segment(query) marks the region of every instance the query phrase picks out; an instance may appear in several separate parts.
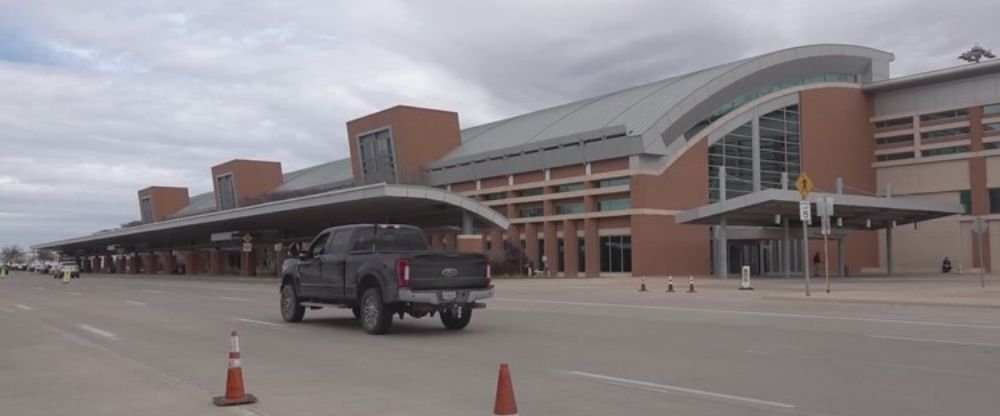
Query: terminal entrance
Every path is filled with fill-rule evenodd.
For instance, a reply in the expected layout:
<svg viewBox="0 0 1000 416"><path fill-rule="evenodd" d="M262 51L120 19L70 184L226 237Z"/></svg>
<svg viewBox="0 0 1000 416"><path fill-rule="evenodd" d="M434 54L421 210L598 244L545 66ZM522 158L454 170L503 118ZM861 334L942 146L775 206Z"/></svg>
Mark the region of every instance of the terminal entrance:
<svg viewBox="0 0 1000 416"><path fill-rule="evenodd" d="M739 274L743 266L749 266L752 275L758 276L765 275L772 275L776 276L785 274L783 252L784 240L729 240L728 245L728 274ZM801 275L802 269L801 240L789 240L789 274L796 276Z"/></svg>

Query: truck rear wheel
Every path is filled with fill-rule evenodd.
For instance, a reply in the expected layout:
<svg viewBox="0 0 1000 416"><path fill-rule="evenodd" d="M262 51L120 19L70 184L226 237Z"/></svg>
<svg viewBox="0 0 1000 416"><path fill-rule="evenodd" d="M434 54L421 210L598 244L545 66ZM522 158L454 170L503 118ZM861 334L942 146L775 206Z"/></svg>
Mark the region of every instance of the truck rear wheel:
<svg viewBox="0 0 1000 416"><path fill-rule="evenodd" d="M460 308L448 309L441 311L440 316L442 322L448 330L460 330L466 327L469 323L471 319L472 309L467 307L462 307Z"/></svg>
<svg viewBox="0 0 1000 416"><path fill-rule="evenodd" d="M364 330L370 334L379 335L387 333L391 327L392 323L392 313L387 305L382 301L382 297L379 289L375 287L366 289L362 296L360 308L361 316L361 323Z"/></svg>
<svg viewBox="0 0 1000 416"><path fill-rule="evenodd" d="M289 322L299 322L303 319L305 311L305 307L300 304L292 284L289 284L282 287L281 292L281 314L284 321Z"/></svg>

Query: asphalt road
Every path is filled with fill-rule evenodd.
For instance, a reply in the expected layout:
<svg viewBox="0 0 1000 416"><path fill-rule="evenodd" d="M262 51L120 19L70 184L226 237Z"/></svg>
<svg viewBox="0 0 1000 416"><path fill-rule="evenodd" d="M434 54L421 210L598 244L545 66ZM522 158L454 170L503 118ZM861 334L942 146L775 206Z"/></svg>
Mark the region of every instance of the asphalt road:
<svg viewBox="0 0 1000 416"><path fill-rule="evenodd" d="M446 332L437 319L396 321L392 335L366 336L345 309L308 310L304 323L287 325L279 319L277 288L269 282L175 280L86 276L67 285L42 275L18 273L0 281L0 415L201 415L234 414L293 415L463 415L491 414L498 363L509 362L521 415L995 415L1000 378L1000 309L767 301L751 293L725 289L704 290L696 294L635 291L631 282L601 280L501 281L488 309L476 311L466 331ZM210 398L223 392L231 329L239 330L247 389L261 400L257 405L224 409L212 407Z"/></svg>

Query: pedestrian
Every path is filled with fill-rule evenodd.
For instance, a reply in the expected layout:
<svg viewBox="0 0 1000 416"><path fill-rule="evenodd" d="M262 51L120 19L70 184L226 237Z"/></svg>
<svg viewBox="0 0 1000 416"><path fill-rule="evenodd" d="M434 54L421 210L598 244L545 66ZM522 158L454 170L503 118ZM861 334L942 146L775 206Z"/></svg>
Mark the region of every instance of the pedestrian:
<svg viewBox="0 0 1000 416"><path fill-rule="evenodd" d="M533 272L533 263L529 260L526 265L526 273L529 278L534 277Z"/></svg>
<svg viewBox="0 0 1000 416"><path fill-rule="evenodd" d="M941 268L942 272L943 273L949 273L952 269L952 265L950 260L948 256L947 256L943 259Z"/></svg>
<svg viewBox="0 0 1000 416"><path fill-rule="evenodd" d="M814 276L818 276L819 274L819 269L821 261L822 261L820 253L817 251L814 256L813 259L813 272Z"/></svg>

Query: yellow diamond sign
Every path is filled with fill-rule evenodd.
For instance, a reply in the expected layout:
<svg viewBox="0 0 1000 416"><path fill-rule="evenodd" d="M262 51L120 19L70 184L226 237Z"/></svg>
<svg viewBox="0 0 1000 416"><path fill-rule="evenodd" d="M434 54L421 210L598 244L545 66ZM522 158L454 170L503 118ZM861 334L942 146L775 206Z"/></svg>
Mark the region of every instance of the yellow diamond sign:
<svg viewBox="0 0 1000 416"><path fill-rule="evenodd" d="M813 182L806 173L802 173L798 178L795 183L797 189L803 199L805 199L814 188L814 184Z"/></svg>
<svg viewBox="0 0 1000 416"><path fill-rule="evenodd" d="M242 238L242 241L245 243L251 243L253 240L253 238L250 233L245 233Z"/></svg>

